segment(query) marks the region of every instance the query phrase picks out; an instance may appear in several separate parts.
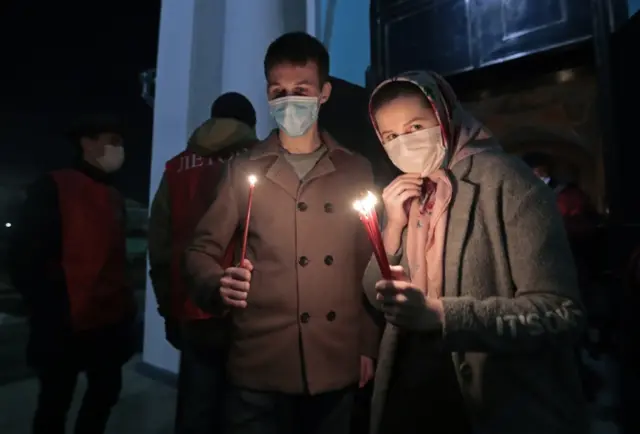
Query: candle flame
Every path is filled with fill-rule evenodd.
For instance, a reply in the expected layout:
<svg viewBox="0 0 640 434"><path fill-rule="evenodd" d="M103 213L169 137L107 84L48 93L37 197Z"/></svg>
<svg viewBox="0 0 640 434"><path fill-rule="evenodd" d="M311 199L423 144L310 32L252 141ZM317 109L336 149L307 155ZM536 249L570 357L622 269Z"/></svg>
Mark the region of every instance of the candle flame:
<svg viewBox="0 0 640 434"><path fill-rule="evenodd" d="M249 185L250 184L253 188L257 182L257 177L254 175L250 175L248 178Z"/></svg>
<svg viewBox="0 0 640 434"><path fill-rule="evenodd" d="M375 195L369 191L368 191L366 195L361 199L355 201L353 205L354 209L360 213L365 215L370 213L374 210L377 203L377 199Z"/></svg>

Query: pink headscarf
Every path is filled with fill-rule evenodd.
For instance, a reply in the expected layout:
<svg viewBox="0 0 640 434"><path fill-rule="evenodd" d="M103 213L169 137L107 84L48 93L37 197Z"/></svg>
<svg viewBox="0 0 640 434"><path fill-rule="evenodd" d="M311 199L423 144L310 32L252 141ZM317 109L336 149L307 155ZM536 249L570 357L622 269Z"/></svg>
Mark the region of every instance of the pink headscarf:
<svg viewBox="0 0 640 434"><path fill-rule="evenodd" d="M412 283L423 290L429 297L440 297L443 292L444 250L449 208L453 199L453 192L450 169L460 161L473 155L497 147L495 143L478 142L478 140L487 139L492 136L490 132L462 107L450 86L442 77L433 72L411 71L383 82L373 91L372 96L384 86L397 81L411 82L421 89L431 106L440 125L444 144L447 150L446 166L425 178L424 195L419 199L413 200L410 205L405 251L411 272ZM370 104L370 116L378 137L382 141Z"/></svg>

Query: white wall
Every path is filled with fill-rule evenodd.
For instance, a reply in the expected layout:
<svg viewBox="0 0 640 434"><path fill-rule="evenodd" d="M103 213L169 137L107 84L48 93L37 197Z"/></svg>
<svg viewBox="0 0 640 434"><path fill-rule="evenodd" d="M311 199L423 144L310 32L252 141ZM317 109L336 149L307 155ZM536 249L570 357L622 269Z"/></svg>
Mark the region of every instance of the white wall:
<svg viewBox="0 0 640 434"><path fill-rule="evenodd" d="M163 0L161 14L154 113L153 144L150 183L150 197L155 194L164 170L165 162L184 149L189 134L201 122L206 119L213 96L219 89L219 76L221 53L222 14L215 10L218 3L204 0ZM145 316L143 362L176 373L178 368L178 354L165 340L163 319L157 313L156 302L149 280L147 279ZM201 40L210 40L211 44L203 44Z"/></svg>

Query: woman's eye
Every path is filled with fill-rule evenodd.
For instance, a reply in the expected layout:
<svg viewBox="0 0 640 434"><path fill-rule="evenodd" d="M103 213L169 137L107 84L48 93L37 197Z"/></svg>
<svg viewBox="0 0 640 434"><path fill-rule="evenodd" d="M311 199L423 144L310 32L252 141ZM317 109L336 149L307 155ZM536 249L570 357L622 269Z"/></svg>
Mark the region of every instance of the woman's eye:
<svg viewBox="0 0 640 434"><path fill-rule="evenodd" d="M385 143L387 143L392 140L398 137L398 135L394 133L395 134L390 134L385 137Z"/></svg>
<svg viewBox="0 0 640 434"><path fill-rule="evenodd" d="M419 124L412 124L410 128L412 132L413 131L418 131L423 129L423 126Z"/></svg>

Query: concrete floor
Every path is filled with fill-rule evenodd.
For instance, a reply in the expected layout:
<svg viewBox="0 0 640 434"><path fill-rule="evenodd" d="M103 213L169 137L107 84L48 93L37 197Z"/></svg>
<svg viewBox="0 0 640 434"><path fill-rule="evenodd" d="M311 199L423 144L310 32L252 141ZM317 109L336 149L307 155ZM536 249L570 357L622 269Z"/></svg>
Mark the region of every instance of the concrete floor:
<svg viewBox="0 0 640 434"><path fill-rule="evenodd" d="M18 296L7 291L0 290L0 434L28 434L37 396L37 381L26 365L25 356L25 348L28 330ZM115 408L106 431L110 434L172 434L176 397L176 389L137 373L135 367L140 361L140 357L136 355L125 367L121 400ZM83 376L81 376L69 418L69 426L72 427L75 416L79 407L86 384ZM144 297L142 291L139 298ZM145 305L140 301L141 306Z"/></svg>
<svg viewBox="0 0 640 434"><path fill-rule="evenodd" d="M134 358L125 368L123 392L120 401L115 408L109 423L107 434L172 434L176 397L175 389L171 387L145 377L135 372L135 365L139 362L139 358ZM37 392L37 382L33 377L25 380L14 382L0 387L0 433L7 434L29 434L31 418L35 407ZM81 377L69 417L71 427L86 385Z"/></svg>
<svg viewBox="0 0 640 434"><path fill-rule="evenodd" d="M28 434L37 396L37 382L26 366L24 358L27 329L24 316L13 299L0 291L0 434ZM133 358L125 367L122 396L112 415L107 432L111 434L171 434L175 412L176 393L174 388L139 374L135 369L140 360L139 356ZM592 408L593 422L591 434L618 434L618 428L611 422L610 410L613 404L613 387L608 387L601 394L596 405ZM591 366L606 378L609 385L614 385L615 366L605 358L599 361L590 361ZM81 377L69 417L71 427L86 384Z"/></svg>

